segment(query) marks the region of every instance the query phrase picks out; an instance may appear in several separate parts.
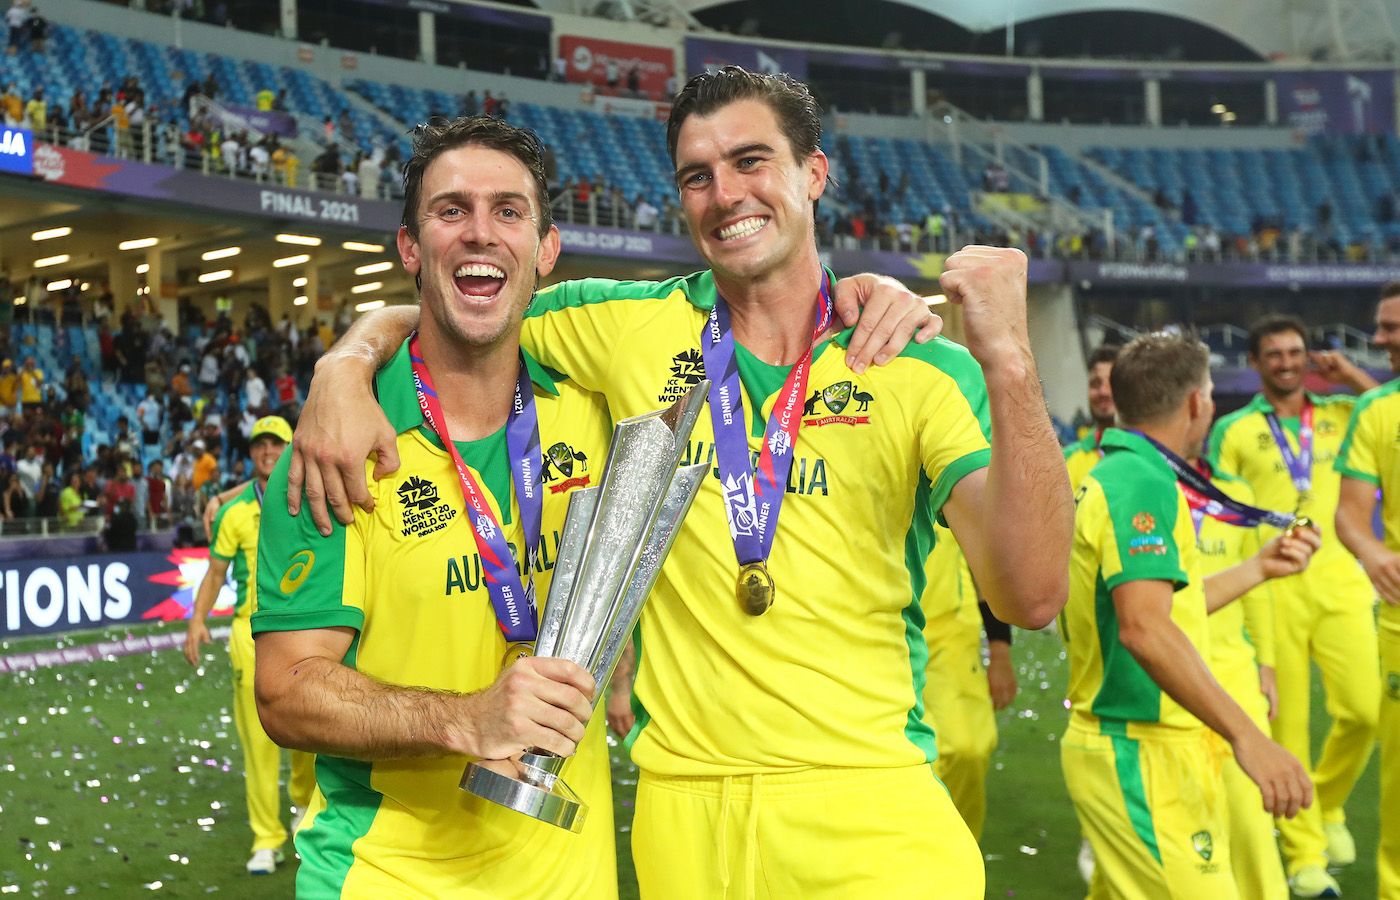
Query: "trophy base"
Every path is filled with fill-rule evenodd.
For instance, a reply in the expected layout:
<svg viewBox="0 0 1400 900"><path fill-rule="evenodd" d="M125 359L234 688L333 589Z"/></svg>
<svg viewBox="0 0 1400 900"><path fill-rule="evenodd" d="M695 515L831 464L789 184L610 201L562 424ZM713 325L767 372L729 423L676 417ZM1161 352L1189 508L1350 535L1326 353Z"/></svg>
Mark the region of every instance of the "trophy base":
<svg viewBox="0 0 1400 900"><path fill-rule="evenodd" d="M463 790L504 807L574 833L582 832L588 807L557 775L531 766L518 764L512 761L470 762L459 785ZM541 783L532 783L531 778Z"/></svg>

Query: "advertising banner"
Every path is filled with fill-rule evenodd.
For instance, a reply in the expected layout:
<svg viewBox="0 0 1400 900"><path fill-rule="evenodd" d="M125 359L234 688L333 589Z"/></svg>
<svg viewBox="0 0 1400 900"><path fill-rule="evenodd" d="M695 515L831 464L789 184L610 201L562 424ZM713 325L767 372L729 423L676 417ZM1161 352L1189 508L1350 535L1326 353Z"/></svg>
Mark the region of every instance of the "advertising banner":
<svg viewBox="0 0 1400 900"><path fill-rule="evenodd" d="M7 172L24 175L33 175L33 134L30 130L14 127L4 127L0 132L0 172Z"/></svg>
<svg viewBox="0 0 1400 900"><path fill-rule="evenodd" d="M284 112L258 110L254 108L233 105L221 106L210 105L209 110L219 118L225 131L232 129L250 129L263 134L270 134L285 138L296 138L298 131L296 120L292 115Z"/></svg>
<svg viewBox="0 0 1400 900"><path fill-rule="evenodd" d="M187 619L193 607L195 594L208 568L208 548L193 548L168 551L10 560L0 564L0 637L54 633L124 624ZM225 584L215 608L215 615L230 614L234 603L233 590Z"/></svg>
<svg viewBox="0 0 1400 900"><path fill-rule="evenodd" d="M617 90L625 90L630 72L637 71L640 91L647 97L654 99L667 99L667 82L675 73L674 53L670 48L606 40L574 35L561 35L559 39L559 54L567 62L566 79L571 82L590 84L600 88L607 88L610 74L617 76Z"/></svg>
<svg viewBox="0 0 1400 900"><path fill-rule="evenodd" d="M1308 134L1328 133L1335 134L1389 133L1395 130L1394 76L1390 72L1294 71L1275 74L1280 120Z"/></svg>
<svg viewBox="0 0 1400 900"><path fill-rule="evenodd" d="M687 36L685 40L686 71L690 76L729 65L738 65L751 70L773 74L786 73L801 81L807 78L807 51L796 48L767 47L755 44Z"/></svg>

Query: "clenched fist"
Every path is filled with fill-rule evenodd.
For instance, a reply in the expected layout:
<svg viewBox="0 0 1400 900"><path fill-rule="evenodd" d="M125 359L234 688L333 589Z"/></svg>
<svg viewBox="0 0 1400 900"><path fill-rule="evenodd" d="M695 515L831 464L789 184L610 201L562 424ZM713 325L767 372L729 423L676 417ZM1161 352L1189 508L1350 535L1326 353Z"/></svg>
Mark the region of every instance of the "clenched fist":
<svg viewBox="0 0 1400 900"><path fill-rule="evenodd" d="M968 349L985 369L1008 363L1017 363L1030 357L1026 304L1028 262L1024 253L1017 249L970 245L949 256L938 281L949 301L964 306L963 320Z"/></svg>
<svg viewBox="0 0 1400 900"><path fill-rule="evenodd" d="M573 754L592 712L592 699L595 687L592 675L576 664L563 659L525 657L506 669L490 687L466 698L467 716L460 726L464 732L462 745L468 754L486 760L500 760L518 756L522 751L537 749L565 758Z"/></svg>

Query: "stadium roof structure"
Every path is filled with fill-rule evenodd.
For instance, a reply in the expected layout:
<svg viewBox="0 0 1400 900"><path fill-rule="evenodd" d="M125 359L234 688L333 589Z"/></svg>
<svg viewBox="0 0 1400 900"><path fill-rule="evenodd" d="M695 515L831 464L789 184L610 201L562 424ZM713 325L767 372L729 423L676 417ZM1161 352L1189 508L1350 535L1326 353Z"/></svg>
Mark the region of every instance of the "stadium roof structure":
<svg viewBox="0 0 1400 900"><path fill-rule="evenodd" d="M947 20L977 34L1013 28L1017 25L1059 16L1087 13L1137 12L1179 17L1212 28L1237 41L1267 59L1293 58L1342 62L1385 62L1400 59L1400 0L1232 0L1226 4L1215 0L890 0ZM539 7L559 12L607 11L617 17L678 24L677 19L698 27L697 12L725 5L731 0L567 0L535 0Z"/></svg>

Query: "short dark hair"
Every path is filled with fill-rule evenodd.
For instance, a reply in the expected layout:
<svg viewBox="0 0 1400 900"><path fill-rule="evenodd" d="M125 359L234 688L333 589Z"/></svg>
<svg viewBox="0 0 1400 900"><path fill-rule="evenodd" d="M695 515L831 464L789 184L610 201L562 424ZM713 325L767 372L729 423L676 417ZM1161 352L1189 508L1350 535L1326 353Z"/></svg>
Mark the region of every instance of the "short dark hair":
<svg viewBox="0 0 1400 900"><path fill-rule="evenodd" d="M1101 344L1088 355L1086 368L1091 371L1096 366L1102 363L1114 364L1122 348L1119 344Z"/></svg>
<svg viewBox="0 0 1400 900"><path fill-rule="evenodd" d="M1194 334L1175 332L1155 332L1140 336L1129 342L1119 353L1112 370L1110 382L1119 420L1125 425L1137 425L1152 422L1175 410L1190 391L1204 385L1209 373L1210 351Z"/></svg>
<svg viewBox="0 0 1400 900"><path fill-rule="evenodd" d="M1382 301L1387 300L1400 295L1400 281L1390 281L1383 285L1380 291L1379 299Z"/></svg>
<svg viewBox="0 0 1400 900"><path fill-rule="evenodd" d="M1248 333L1248 352L1250 357L1257 357L1264 337L1290 331L1296 332L1306 345L1308 341L1306 326L1298 316L1270 313L1256 320L1251 326Z"/></svg>
<svg viewBox="0 0 1400 900"><path fill-rule="evenodd" d="M479 146L508 153L518 159L525 167L534 180L539 213L538 233L543 237L553 224L548 185L543 162L544 149L537 136L531 131L511 125L500 119L482 116L470 116L449 120L437 119L415 127L412 140L412 154L403 167L404 204L401 223L414 238L418 237L418 207L421 200L421 184L426 170L432 161L442 153L465 146Z"/></svg>
<svg viewBox="0 0 1400 900"><path fill-rule="evenodd" d="M766 74L752 72L739 66L729 65L713 71L704 72L691 78L673 99L666 127L668 149L673 166L676 160L679 132L685 120L692 115L706 116L734 102L751 98L766 103L777 118L780 129L791 145L795 159L801 162L819 149L822 128L820 107L807 86L786 74Z"/></svg>

